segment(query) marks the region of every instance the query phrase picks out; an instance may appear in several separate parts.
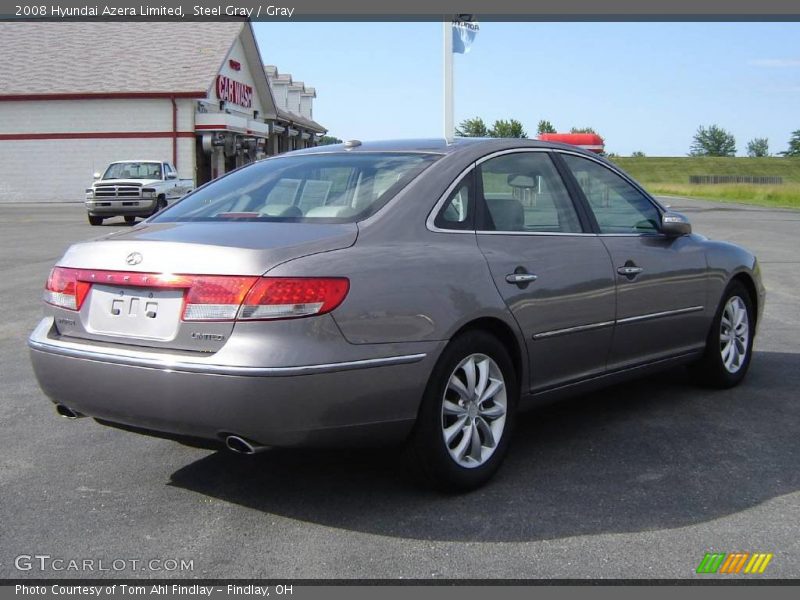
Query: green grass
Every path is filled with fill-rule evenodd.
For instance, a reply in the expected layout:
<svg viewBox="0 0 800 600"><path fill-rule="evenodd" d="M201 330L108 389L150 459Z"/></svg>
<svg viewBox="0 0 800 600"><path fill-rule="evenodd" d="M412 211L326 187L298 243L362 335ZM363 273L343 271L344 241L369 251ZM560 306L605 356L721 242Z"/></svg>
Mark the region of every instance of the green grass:
<svg viewBox="0 0 800 600"><path fill-rule="evenodd" d="M654 194L686 196L777 207L800 208L800 158L782 158L774 157L764 158L680 157L649 157L629 158L620 157L612 160ZM781 185L721 184L689 185L689 175L734 175L781 176L785 182Z"/></svg>

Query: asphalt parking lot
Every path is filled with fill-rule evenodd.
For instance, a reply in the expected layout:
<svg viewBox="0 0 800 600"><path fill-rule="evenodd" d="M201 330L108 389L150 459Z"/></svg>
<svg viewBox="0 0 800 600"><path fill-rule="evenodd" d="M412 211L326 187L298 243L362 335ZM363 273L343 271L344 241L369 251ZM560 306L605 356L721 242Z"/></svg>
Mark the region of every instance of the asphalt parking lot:
<svg viewBox="0 0 800 600"><path fill-rule="evenodd" d="M126 226L120 217L99 228L88 226L82 205L0 205L0 407L0 578L125 577L398 578L692 578L705 552L769 552L775 555L763 577L800 577L800 402L800 212L670 198L664 201L689 215L697 232L752 248L760 259L769 296L750 374L742 387L723 392L693 388L682 369L558 404L523 416L504 469L487 488L463 496L444 496L416 488L401 475L395 451L274 451L250 457L196 449L102 427L87 419L68 421L58 417L33 380L25 340L41 315L40 294L50 267L70 243ZM53 559L102 560L108 571L54 570L33 562L29 571L18 571L19 555L48 555ZM193 561L192 571L163 571L171 560ZM140 562L154 559L162 570L149 570ZM127 560L122 570L113 569L114 561Z"/></svg>

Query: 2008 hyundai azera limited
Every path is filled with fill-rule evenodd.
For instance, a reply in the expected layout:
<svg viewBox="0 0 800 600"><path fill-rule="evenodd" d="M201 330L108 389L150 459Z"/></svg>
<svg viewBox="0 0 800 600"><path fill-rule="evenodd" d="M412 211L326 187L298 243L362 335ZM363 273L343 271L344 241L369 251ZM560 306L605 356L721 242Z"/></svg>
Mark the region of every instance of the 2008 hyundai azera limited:
<svg viewBox="0 0 800 600"><path fill-rule="evenodd" d="M34 370L42 388L66 417L89 415L102 423L166 438L218 443L245 454L267 447L405 443L405 453L426 479L441 487L467 489L483 484L501 464L518 411L542 401L685 362L704 383L727 388L740 382L747 371L765 294L755 257L743 248L693 234L686 217L668 210L610 162L574 147L522 140L347 143L285 154L249 165L208 184L136 227L71 247L50 274L45 291L46 315L29 339Z"/></svg>

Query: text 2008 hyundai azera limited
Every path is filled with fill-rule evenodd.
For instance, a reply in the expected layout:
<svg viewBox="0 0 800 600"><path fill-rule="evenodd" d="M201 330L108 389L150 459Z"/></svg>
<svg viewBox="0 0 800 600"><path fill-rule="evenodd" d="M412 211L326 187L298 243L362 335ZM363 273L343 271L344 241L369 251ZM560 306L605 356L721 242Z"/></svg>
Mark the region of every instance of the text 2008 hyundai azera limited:
<svg viewBox="0 0 800 600"><path fill-rule="evenodd" d="M521 140L464 140L448 145L441 141L349 143L287 154L250 165L208 184L135 228L71 247L52 271L46 285L47 315L30 336L31 357L40 385L65 416L89 415L103 423L161 436L221 443L246 454L266 447L404 442L411 461L429 480L443 487L466 489L482 484L495 472L504 456L518 410L542 401L680 363L688 363L705 383L726 387L740 383L748 368L765 294L755 256L740 247L693 234L685 217L666 209L611 163L573 147Z"/></svg>

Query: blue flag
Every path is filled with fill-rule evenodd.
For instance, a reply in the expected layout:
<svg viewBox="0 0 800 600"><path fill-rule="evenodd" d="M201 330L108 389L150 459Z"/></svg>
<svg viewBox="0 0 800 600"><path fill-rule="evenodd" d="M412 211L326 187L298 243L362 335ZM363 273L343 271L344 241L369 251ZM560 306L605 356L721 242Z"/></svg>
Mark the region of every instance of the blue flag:
<svg viewBox="0 0 800 600"><path fill-rule="evenodd" d="M470 47L476 36L479 30L479 23L472 21L452 21L453 47L453 53L465 54L469 52Z"/></svg>

